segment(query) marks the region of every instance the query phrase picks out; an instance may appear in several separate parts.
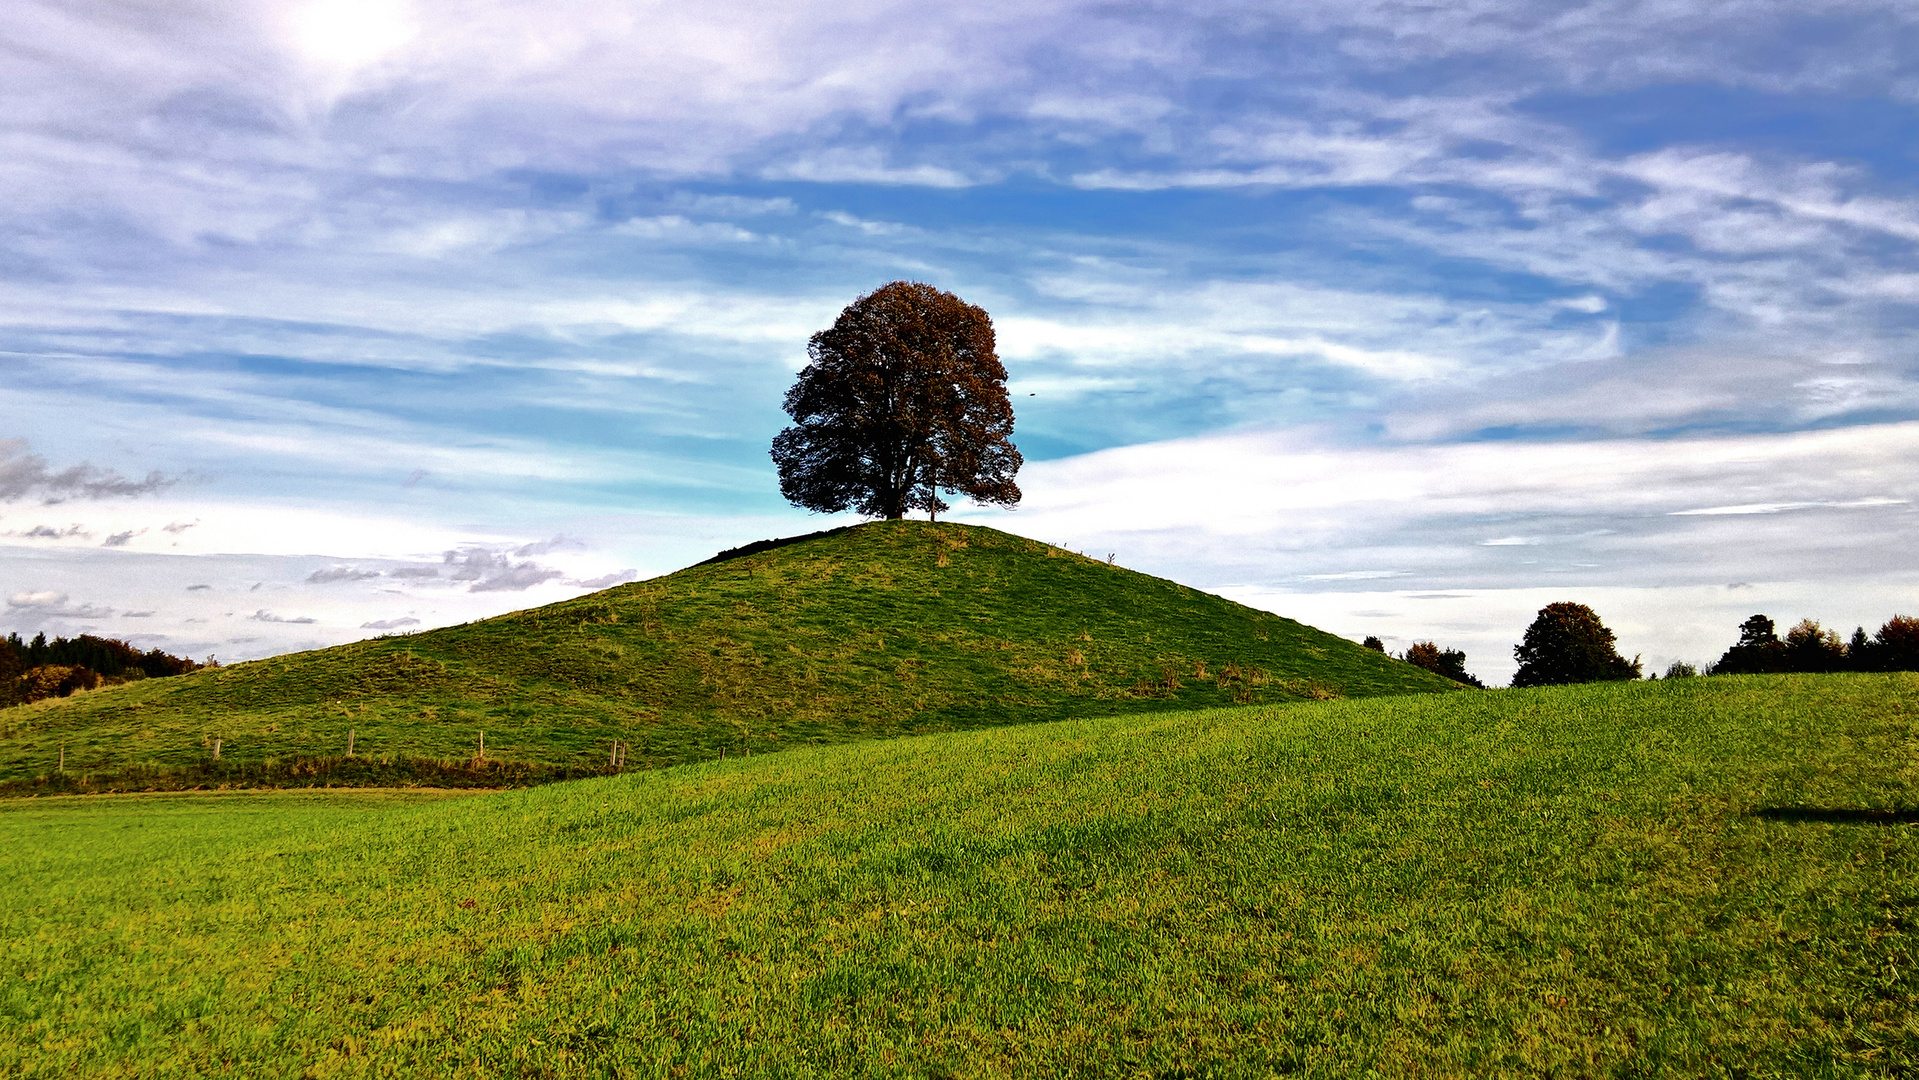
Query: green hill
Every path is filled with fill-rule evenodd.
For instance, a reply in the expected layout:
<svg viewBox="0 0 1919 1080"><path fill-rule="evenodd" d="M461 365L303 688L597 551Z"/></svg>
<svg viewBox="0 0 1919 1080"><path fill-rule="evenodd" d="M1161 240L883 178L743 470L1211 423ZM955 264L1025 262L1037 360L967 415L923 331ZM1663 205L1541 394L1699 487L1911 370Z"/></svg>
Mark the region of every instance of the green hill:
<svg viewBox="0 0 1919 1080"><path fill-rule="evenodd" d="M182 783L501 783L606 770L615 741L626 744L626 767L648 767L858 738L1131 712L1458 689L1452 682L1285 618L996 530L946 523L880 522L761 546L652 580L471 624L252 662L0 711L0 782L26 788L176 786ZM475 763L484 732L486 760Z"/></svg>
<svg viewBox="0 0 1919 1080"><path fill-rule="evenodd" d="M384 792L252 792L0 801L0 1076L1379 1077L1911 1077L1919 1074L1919 771L1919 675L1727 677L1095 718L828 747L464 798Z"/></svg>

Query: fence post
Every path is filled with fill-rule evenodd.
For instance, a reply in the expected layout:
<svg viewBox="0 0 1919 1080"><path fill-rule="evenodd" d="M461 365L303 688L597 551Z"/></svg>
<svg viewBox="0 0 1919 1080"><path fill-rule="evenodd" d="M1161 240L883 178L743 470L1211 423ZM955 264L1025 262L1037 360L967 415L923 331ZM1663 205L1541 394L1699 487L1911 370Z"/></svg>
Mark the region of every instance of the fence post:
<svg viewBox="0 0 1919 1080"><path fill-rule="evenodd" d="M213 759L216 761L220 759L221 753L222 739L217 738L214 740L213 753Z"/></svg>
<svg viewBox="0 0 1919 1080"><path fill-rule="evenodd" d="M63 741L60 746L59 763L59 771L63 776L65 772L64 764L65 754L65 742Z"/></svg>
<svg viewBox="0 0 1919 1080"><path fill-rule="evenodd" d="M484 730L479 731L478 746L478 758L483 761L485 757L485 751Z"/></svg>
<svg viewBox="0 0 1919 1080"><path fill-rule="evenodd" d="M349 740L346 755L349 759L354 756L355 730L350 727L349 734Z"/></svg>

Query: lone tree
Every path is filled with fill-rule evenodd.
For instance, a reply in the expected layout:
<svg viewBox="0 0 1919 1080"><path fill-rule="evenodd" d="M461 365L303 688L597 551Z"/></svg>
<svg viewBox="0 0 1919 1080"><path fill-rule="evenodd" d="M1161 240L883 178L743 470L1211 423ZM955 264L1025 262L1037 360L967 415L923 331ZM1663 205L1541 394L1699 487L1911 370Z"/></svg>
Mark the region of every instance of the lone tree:
<svg viewBox="0 0 1919 1080"><path fill-rule="evenodd" d="M932 517L949 506L939 494L959 492L979 503L1012 507L1022 498L1014 479L1023 459L1010 440L1014 420L989 314L951 294L922 283L897 281L860 297L844 309L832 326L809 339L809 362L785 397L783 409L796 422L775 437L772 447L783 495L793 504L822 513L852 509L871 516L897 519L922 508Z"/></svg>
<svg viewBox="0 0 1919 1080"><path fill-rule="evenodd" d="M1563 601L1541 609L1514 652L1520 666L1511 683L1514 688L1600 681L1637 679L1640 675L1640 661L1625 661L1615 650L1615 636L1588 606Z"/></svg>

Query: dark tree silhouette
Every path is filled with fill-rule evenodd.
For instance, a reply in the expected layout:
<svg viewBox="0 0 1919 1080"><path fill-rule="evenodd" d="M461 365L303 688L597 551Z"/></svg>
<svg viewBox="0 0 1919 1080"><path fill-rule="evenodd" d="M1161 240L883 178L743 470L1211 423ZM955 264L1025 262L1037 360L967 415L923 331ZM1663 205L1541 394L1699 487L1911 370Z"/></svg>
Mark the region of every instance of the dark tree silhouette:
<svg viewBox="0 0 1919 1080"><path fill-rule="evenodd" d="M1383 641L1376 636L1369 635L1362 640L1362 647L1382 653L1386 651Z"/></svg>
<svg viewBox="0 0 1919 1080"><path fill-rule="evenodd" d="M1615 636L1588 606L1563 601L1542 608L1514 652L1520 666L1511 683L1515 688L1639 678L1640 661L1625 661L1615 650Z"/></svg>
<svg viewBox="0 0 1919 1080"><path fill-rule="evenodd" d="M1919 618L1895 615L1886 622L1874 636L1869 650L1864 659L1864 669L1876 671L1908 671L1919 670Z"/></svg>
<svg viewBox="0 0 1919 1080"><path fill-rule="evenodd" d="M1441 650L1434 642L1416 642L1408 648L1404 656L1405 661L1457 682L1483 689L1483 683L1463 669L1466 655L1462 650Z"/></svg>
<svg viewBox="0 0 1919 1080"><path fill-rule="evenodd" d="M1847 648L1847 666L1854 670L1871 670L1871 659L1872 641L1862 626L1857 626Z"/></svg>
<svg viewBox="0 0 1919 1080"><path fill-rule="evenodd" d="M809 342L810 361L784 399L784 409L795 422L775 437L772 448L784 497L795 504L819 512L854 511L895 520L914 510L926 509L931 517L948 507L939 494L959 492L979 503L1013 507L1022 497L1014 478L1023 460L1010 439L1014 419L989 315L984 310L927 284L899 281L857 299Z"/></svg>
<svg viewBox="0 0 1919 1080"><path fill-rule="evenodd" d="M1776 672L1786 670L1785 643L1778 638L1773 619L1756 613L1740 624L1740 638L1711 668L1711 674L1750 674Z"/></svg>
<svg viewBox="0 0 1919 1080"><path fill-rule="evenodd" d="M1845 667L1846 649L1836 632L1824 629L1816 620L1803 619L1788 631L1783 644L1783 670L1798 672L1828 672L1840 670Z"/></svg>

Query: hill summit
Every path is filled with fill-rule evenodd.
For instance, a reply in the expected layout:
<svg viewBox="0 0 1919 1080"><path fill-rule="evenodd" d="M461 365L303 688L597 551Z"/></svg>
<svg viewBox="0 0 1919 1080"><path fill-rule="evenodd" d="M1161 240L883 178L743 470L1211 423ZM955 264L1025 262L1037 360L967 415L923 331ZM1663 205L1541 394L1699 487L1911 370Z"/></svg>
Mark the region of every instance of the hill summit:
<svg viewBox="0 0 1919 1080"><path fill-rule="evenodd" d="M51 775L62 752L68 774L208 769L216 752L227 771L354 756L354 782L381 782L376 765L414 759L486 761L568 773L609 768L619 751L626 767L657 766L813 743L1105 714L1457 689L1449 680L1277 615L998 530L952 523L887 521L746 546L673 574L470 624L371 640L83 694L0 712L0 782Z"/></svg>

